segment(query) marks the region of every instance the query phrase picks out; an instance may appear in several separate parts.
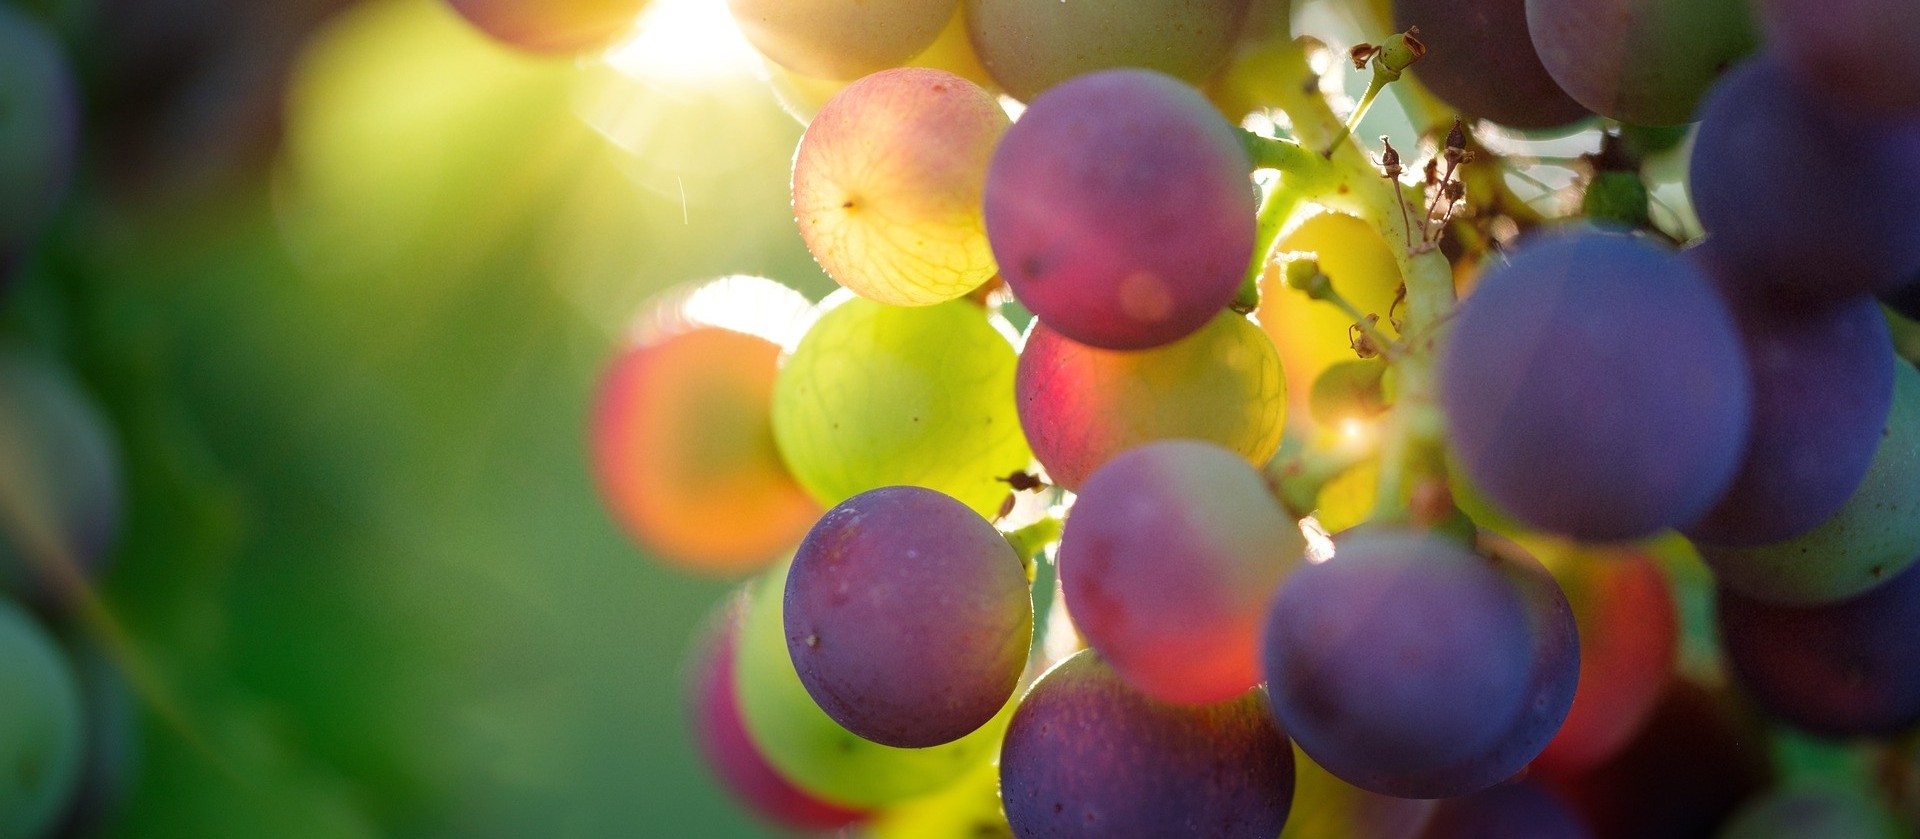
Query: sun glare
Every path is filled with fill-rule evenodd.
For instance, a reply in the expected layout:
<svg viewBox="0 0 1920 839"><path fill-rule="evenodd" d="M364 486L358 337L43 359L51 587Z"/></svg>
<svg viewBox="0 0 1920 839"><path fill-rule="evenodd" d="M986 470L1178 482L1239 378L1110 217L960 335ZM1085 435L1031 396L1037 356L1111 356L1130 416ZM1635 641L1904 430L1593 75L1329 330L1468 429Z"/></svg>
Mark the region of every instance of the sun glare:
<svg viewBox="0 0 1920 839"><path fill-rule="evenodd" d="M607 50L605 61L621 73L636 79L687 82L754 74L761 65L755 52L738 30L723 0L655 0L641 19L634 35Z"/></svg>

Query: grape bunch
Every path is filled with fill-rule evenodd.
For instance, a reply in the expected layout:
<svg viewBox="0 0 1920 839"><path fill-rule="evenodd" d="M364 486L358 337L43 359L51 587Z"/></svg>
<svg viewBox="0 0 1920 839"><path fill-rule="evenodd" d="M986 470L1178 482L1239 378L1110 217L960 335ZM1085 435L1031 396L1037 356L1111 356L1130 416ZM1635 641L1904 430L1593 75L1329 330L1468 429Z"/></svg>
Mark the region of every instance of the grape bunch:
<svg viewBox="0 0 1920 839"><path fill-rule="evenodd" d="M714 774L750 811L790 831L925 837L1625 837L1910 835L1920 692L1920 375L1893 342L1920 324L1920 4L1890 0L1351 0L1294 6L1285 0L728 2L742 35L766 58L775 95L805 124L790 179L797 233L840 290L814 305L774 280L737 276L685 288L654 302L603 378L590 439L607 508L650 551L693 572L748 581L719 606L696 648L689 702L694 734ZM1343 55L1315 25L1358 33ZM555 4L549 29L569 29L577 4ZM451 0L491 32L506 18Z"/></svg>

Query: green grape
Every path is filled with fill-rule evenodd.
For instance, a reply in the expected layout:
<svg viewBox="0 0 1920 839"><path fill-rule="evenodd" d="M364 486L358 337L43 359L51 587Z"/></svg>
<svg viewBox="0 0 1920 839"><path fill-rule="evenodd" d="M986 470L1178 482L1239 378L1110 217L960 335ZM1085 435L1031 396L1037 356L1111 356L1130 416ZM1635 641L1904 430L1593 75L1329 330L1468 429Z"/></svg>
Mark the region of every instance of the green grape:
<svg viewBox="0 0 1920 839"><path fill-rule="evenodd" d="M981 728L951 743L924 749L905 749L883 746L858 737L832 721L810 697L791 660L784 628L783 599L790 563L785 561L753 584L741 630L735 676L746 731L772 766L800 788L830 802L854 808L869 808L903 801L940 790L989 761L1004 732L1014 702Z"/></svg>
<svg viewBox="0 0 1920 839"><path fill-rule="evenodd" d="M0 673L0 714L4 714L4 725L0 725L0 838L25 839L44 836L75 791L80 778L84 740L81 700L73 671L46 633L19 607L0 600Z"/></svg>
<svg viewBox="0 0 1920 839"><path fill-rule="evenodd" d="M775 437L783 457L801 484L827 508L868 489L894 485L916 485L944 492L986 516L996 515L1009 489L997 479L1028 466L1032 456L1016 414L1013 393L1016 358L1011 344L976 304L964 300L917 308L900 308L858 298L843 291L823 302L824 312L783 365L775 384L772 418Z"/></svg>

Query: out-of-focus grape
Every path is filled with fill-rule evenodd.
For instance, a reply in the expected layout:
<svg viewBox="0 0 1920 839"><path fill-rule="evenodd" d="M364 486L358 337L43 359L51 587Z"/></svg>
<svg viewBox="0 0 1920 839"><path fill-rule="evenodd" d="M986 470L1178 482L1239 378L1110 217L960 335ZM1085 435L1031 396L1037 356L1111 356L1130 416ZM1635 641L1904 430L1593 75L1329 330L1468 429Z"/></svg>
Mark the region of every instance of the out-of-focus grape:
<svg viewBox="0 0 1920 839"><path fill-rule="evenodd" d="M0 675L0 709L4 709L4 724L0 724L0 765L7 768L0 776L0 837L40 837L56 825L78 788L86 751L83 702L72 669L52 639L26 613L10 602L0 601Z"/></svg>
<svg viewBox="0 0 1920 839"><path fill-rule="evenodd" d="M1580 668L1577 690L1568 716L1534 765L1565 774L1594 767L1625 748L1646 721L1673 679L1678 651L1678 615L1669 584L1649 555L1633 549L1574 549L1550 558L1548 566L1570 602L1579 632Z"/></svg>
<svg viewBox="0 0 1920 839"><path fill-rule="evenodd" d="M1815 837L1846 837L1850 839L1905 839L1913 834L1889 808L1864 790L1831 782L1799 782L1776 790L1743 806L1716 839L1811 839Z"/></svg>
<svg viewBox="0 0 1920 839"><path fill-rule="evenodd" d="M141 778L142 754L139 701L127 679L104 649L87 641L73 650L73 670L84 707L85 752L77 790L52 834L55 839L81 839L101 835L104 826L112 824L133 797Z"/></svg>
<svg viewBox="0 0 1920 839"><path fill-rule="evenodd" d="M1432 815L1437 802L1433 800L1397 798L1368 791L1351 785L1311 761L1295 745L1296 784L1293 804L1280 839L1416 839Z"/></svg>
<svg viewBox="0 0 1920 839"><path fill-rule="evenodd" d="M1904 0L1755 0L1756 11L1765 25L1769 47L1801 76L1828 96L1851 106L1920 114L1920 74L1912 70L1920 65L1920 5Z"/></svg>
<svg viewBox="0 0 1920 839"><path fill-rule="evenodd" d="M1536 782L1523 780L1497 786L1474 794L1440 801L1419 839L1574 839L1588 839L1590 833L1567 803L1549 789Z"/></svg>
<svg viewBox="0 0 1920 839"><path fill-rule="evenodd" d="M1527 21L1537 55L1562 90L1591 111L1613 119L1645 125L1672 125L1692 121L1699 102L1723 71L1754 50L1758 39L1746 0L1525 0Z"/></svg>
<svg viewBox="0 0 1920 839"><path fill-rule="evenodd" d="M994 98L979 86L949 72L901 67L867 76L834 96L809 125L796 154L792 178L793 204L800 232L817 261L840 284L866 298L897 306L925 305L959 298L990 278L996 271L985 228L982 199L988 165L996 143L1011 122Z"/></svg>
<svg viewBox="0 0 1920 839"><path fill-rule="evenodd" d="M22 11L0 4L0 290L6 286L12 261L18 259L31 240L37 236L66 190L78 151L79 115L78 94L71 67L52 33Z"/></svg>
<svg viewBox="0 0 1920 839"><path fill-rule="evenodd" d="M1229 701L1261 682L1257 651L1261 620L1271 592L1306 551L1304 536L1243 457L1216 445L1190 440L1155 442L1126 452L1103 466L1079 489L1057 557L1068 608L1089 644L1132 686L1161 701L1196 704Z"/></svg>
<svg viewBox="0 0 1920 839"><path fill-rule="evenodd" d="M1108 349L1147 349L1184 337L1207 323L1232 300L1252 259L1255 209L1249 158L1234 128L1194 88L1156 72L1121 68L1079 77L1036 99L1003 138L988 170L985 199L987 229L994 256L1013 293L1047 326L1080 343Z"/></svg>
<svg viewBox="0 0 1920 839"><path fill-rule="evenodd" d="M953 16L958 0L769 0L726 0L740 30L759 51L773 61L804 76L832 80L850 80L899 65L929 46Z"/></svg>
<svg viewBox="0 0 1920 839"><path fill-rule="evenodd" d="M1729 294L1746 299L1767 295L1825 301L1861 293L1889 293L1920 277L1920 226L1912 223L1912 197L1920 192L1920 116L1896 117L1850 110L1807 86L1770 55L1746 63L1717 85L1702 108L1688 175L1692 200L1718 259L1725 261Z"/></svg>
<svg viewBox="0 0 1920 839"><path fill-rule="evenodd" d="M882 810L873 817L866 828L872 839L1015 839L1000 804L998 766L984 764L965 778L941 791Z"/></svg>
<svg viewBox="0 0 1920 839"><path fill-rule="evenodd" d="M777 327L806 310L806 301L797 293L769 280L734 276L663 298L647 315L635 340L614 359L602 380L591 428L593 461L603 500L632 536L663 559L693 571L733 576L758 569L797 543L821 511L789 473L775 444L771 415L780 347ZM739 318L766 317L766 323L733 323Z"/></svg>
<svg viewBox="0 0 1920 839"><path fill-rule="evenodd" d="M1417 37L1427 48L1426 54L1411 68L1415 77L1437 96L1470 117L1479 117L1519 129L1545 129L1566 125L1587 116L1587 109L1566 94L1541 63L1528 30L1526 0L1393 0L1394 29L1404 31L1417 26Z"/></svg>
<svg viewBox="0 0 1920 839"><path fill-rule="evenodd" d="M998 90L975 54L967 35L963 12L957 6L955 13L936 39L923 51L904 62L904 66L942 70L959 76L991 92ZM772 89L783 108L803 125L809 123L830 98L851 84L847 81L814 78L795 73L771 61L765 63Z"/></svg>
<svg viewBox="0 0 1920 839"><path fill-rule="evenodd" d="M1009 727L1001 758L1001 787L1008 820L1021 839L1165 839L1169 837L1214 837L1218 839L1270 839L1284 827L1292 797L1294 777L1291 750L1269 714L1264 691L1254 690L1233 701L1198 707L1161 703L1135 691L1093 651L1082 651L1053 668L1025 695Z"/></svg>
<svg viewBox="0 0 1920 839"><path fill-rule="evenodd" d="M1805 605L1843 600L1865 592L1899 574L1920 557L1920 471L1920 376L1909 363L1897 360L1892 404L1865 478L1837 513L1808 532L1781 543L1742 548L1726 548L1700 544L1701 557L1713 568L1717 580L1746 596L1768 602Z"/></svg>
<svg viewBox="0 0 1920 839"><path fill-rule="evenodd" d="M1268 271L1262 278L1262 294L1256 318L1275 346L1286 374L1288 402L1295 410L1288 423L1311 427L1311 416L1300 408L1311 405L1310 390L1314 382L1333 364L1357 359L1350 340L1353 320L1332 302L1314 299L1284 285L1282 271ZM1391 323L1394 298L1402 279L1391 248L1371 224L1356 217L1339 213L1323 213L1307 218L1282 238L1277 249L1286 252L1311 253L1336 290L1362 313L1382 316L1376 326L1390 337L1397 334Z"/></svg>
<svg viewBox="0 0 1920 839"><path fill-rule="evenodd" d="M934 793L988 762L1004 732L1011 706L990 723L952 743L921 749L901 749L870 742L836 724L813 700L798 675L788 650L782 604L789 565L783 562L751 585L735 667L735 686L748 735L770 764L783 776L808 793L841 806L864 809L879 807Z"/></svg>
<svg viewBox="0 0 1920 839"><path fill-rule="evenodd" d="M507 44L532 52L565 54L605 45L632 30L648 0L446 0L453 9L490 36Z"/></svg>
<svg viewBox="0 0 1920 839"><path fill-rule="evenodd" d="M37 606L69 605L78 588L100 574L120 534L123 496L118 447L104 416L66 371L43 358L18 351L0 349L0 586Z"/></svg>
<svg viewBox="0 0 1920 839"><path fill-rule="evenodd" d="M1501 508L1534 528L1595 541L1631 539L1696 522L1735 478L1747 436L1751 387L1735 322L1700 271L1679 255L1628 235L1581 230L1545 234L1521 243L1508 263L1489 269L1460 311L1440 362L1441 393L1454 449L1473 482Z"/></svg>
<svg viewBox="0 0 1920 839"><path fill-rule="evenodd" d="M1223 312L1199 332L1165 346L1137 352L1103 350L1073 342L1041 323L1034 324L1020 356L1016 383L1019 418L1036 455L1055 484L1076 489L1098 468L1118 453L1153 440L1179 438L1207 440L1224 446L1256 465L1264 465L1279 445L1283 431L1286 400L1280 365L1270 341L1242 316Z"/></svg>
<svg viewBox="0 0 1920 839"><path fill-rule="evenodd" d="M1028 466L1032 457L1012 401L1015 354L1009 340L979 307L965 300L918 308L893 307L842 293L821 304L826 309L782 367L775 385L773 423L781 454L800 481L822 504L830 506L869 489L895 485L916 485L945 492L985 515L996 515L1009 490L1001 478Z"/></svg>
<svg viewBox="0 0 1920 839"><path fill-rule="evenodd" d="M987 70L1015 98L1028 102L1044 91L1071 78L1111 68L1134 67L1158 71L1197 85L1224 64L1249 5L1249 0L1133 0L1127 3L1063 2L1056 0L965 0L970 36Z"/></svg>
<svg viewBox="0 0 1920 839"><path fill-rule="evenodd" d="M864 492L831 509L810 531L792 563L785 592L784 621L788 649L801 680L817 704L838 723L868 740L903 748L923 748L953 741L985 725L1011 698L1025 664L1033 633L1032 603L1022 560L999 531L963 504L934 490L898 485Z"/></svg>
<svg viewBox="0 0 1920 839"><path fill-rule="evenodd" d="M826 803L792 785L769 764L745 731L736 691L735 662L746 599L744 591L729 596L715 611L692 651L687 699L690 723L696 743L710 771L733 797L763 819L784 828L799 831L828 831L854 823L865 817L858 811Z"/></svg>
<svg viewBox="0 0 1920 839"><path fill-rule="evenodd" d="M1539 564L1527 556L1485 557L1434 534L1361 530L1342 535L1331 558L1295 569L1272 603L1263 652L1265 673L1282 726L1316 762L1349 783L1381 794L1419 798L1466 795L1511 777L1539 754L1562 722L1573 699L1579 656L1575 623L1564 596Z"/></svg>
<svg viewBox="0 0 1920 839"><path fill-rule="evenodd" d="M1718 591L1718 620L1726 655L1741 685L1769 712L1805 730L1835 736L1888 736L1920 723L1920 567L1911 567L1884 584L1851 600L1805 607L1759 603L1723 586Z"/></svg>

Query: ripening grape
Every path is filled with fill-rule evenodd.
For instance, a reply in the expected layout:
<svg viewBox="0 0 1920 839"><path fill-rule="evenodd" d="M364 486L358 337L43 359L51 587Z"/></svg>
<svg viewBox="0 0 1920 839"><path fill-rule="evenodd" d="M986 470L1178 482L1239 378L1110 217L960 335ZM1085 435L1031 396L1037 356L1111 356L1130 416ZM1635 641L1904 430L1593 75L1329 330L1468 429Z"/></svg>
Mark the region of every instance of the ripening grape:
<svg viewBox="0 0 1920 839"><path fill-rule="evenodd" d="M968 39L963 13L956 7L955 14L927 48L905 61L903 66L925 68L953 73L993 93L997 87L980 63ZM763 61L773 93L783 108L804 126L808 124L831 97L850 85L852 81L819 79L804 76L770 61Z"/></svg>
<svg viewBox="0 0 1920 839"><path fill-rule="evenodd" d="M1153 70L1199 85L1224 64L1249 5L1249 0L1132 0L1126 3L1043 0L967 0L965 6L971 38L987 70L1014 97L1026 102L1068 79L1102 70L1131 67Z"/></svg>
<svg viewBox="0 0 1920 839"><path fill-rule="evenodd" d="M1314 761L1353 785L1386 795L1421 798L1458 796L1484 789L1513 775L1540 753L1564 718L1573 698L1579 659L1575 625L1568 604L1544 569L1528 556L1483 557L1444 537L1431 534L1365 529L1342 534L1331 559L1295 569L1280 589L1269 613L1263 657L1276 715L1287 732Z"/></svg>
<svg viewBox="0 0 1920 839"><path fill-rule="evenodd" d="M6 284L10 261L19 258L29 241L36 237L65 191L75 163L79 132L78 94L73 72L55 37L40 23L14 7L0 6L0 89L0 288Z"/></svg>
<svg viewBox="0 0 1920 839"><path fill-rule="evenodd" d="M1418 38L1429 50L1410 70L1435 95L1467 115L1522 129L1545 129L1566 125L1587 116L1587 110L1567 95L1552 78L1536 53L1527 25L1526 0L1393 0L1394 29L1401 31L1418 26Z"/></svg>
<svg viewBox="0 0 1920 839"><path fill-rule="evenodd" d="M928 47L952 18L959 0L756 0L726 0L740 31L764 56L801 75L826 80L850 80L899 65Z"/></svg>
<svg viewBox="0 0 1920 839"><path fill-rule="evenodd" d="M1718 618L1722 641L1733 672L1758 704L1774 715L1805 730L1837 737L1894 735L1920 721L1920 565L1857 597L1841 602L1802 607L1761 603L1722 586L1718 592Z"/></svg>
<svg viewBox="0 0 1920 839"><path fill-rule="evenodd" d="M1244 458L1217 445L1191 440L1168 440L1133 448L1104 465L1081 487L1065 529L1057 560L1068 609L1087 643L1132 686L1160 701L1195 704L1222 702L1241 696L1261 681L1257 651L1260 624L1270 593L1306 550L1303 534Z"/></svg>
<svg viewBox="0 0 1920 839"><path fill-rule="evenodd" d="M920 68L899 68L870 75L835 95L810 123L795 155L792 179L793 205L802 237L819 264L842 285L864 297L896 306L925 305L960 298L996 272L983 218L982 196L988 164L997 141L1011 122L988 92L953 73Z"/></svg>
<svg viewBox="0 0 1920 839"><path fill-rule="evenodd" d="M1764 294L1832 301L1859 293L1888 293L1920 278L1920 224L1913 223L1913 197L1920 194L1920 116L1898 118L1846 109L1801 82L1773 57L1758 58L1729 73L1706 101L1691 158L1689 181L1693 202L1718 258L1728 262L1729 294L1746 299Z"/></svg>
<svg viewBox="0 0 1920 839"><path fill-rule="evenodd" d="M910 485L865 491L833 508L810 531L793 561L785 590L784 621L788 649L803 684L821 709L852 733L885 745L916 749L951 742L987 724L1012 696L1027 659L1033 628L1031 595L1022 561L1004 536L977 513L939 492Z"/></svg>
<svg viewBox="0 0 1920 839"><path fill-rule="evenodd" d="M1891 810L1865 790L1832 781L1813 780L1789 784L1749 803L1740 810L1719 834L1716 839L1806 839L1810 837L1846 837L1850 839L1908 839L1911 833Z"/></svg>
<svg viewBox="0 0 1920 839"><path fill-rule="evenodd" d="M123 495L118 448L109 425L95 403L65 371L42 358L15 351L0 351L0 506L0 575L0 587L35 605L68 605L79 588L100 574L120 533Z"/></svg>
<svg viewBox="0 0 1920 839"><path fill-rule="evenodd" d="M1357 360L1349 338L1354 319L1332 302L1312 298L1284 285L1282 271L1269 271L1262 277L1262 292L1257 316L1261 327L1273 342L1286 372L1288 403L1296 408L1287 422L1311 428L1314 417L1300 408L1311 406L1310 389L1323 373L1337 363ZM1402 278L1393 251L1372 224L1351 215L1326 211L1306 218L1284 236L1277 247L1282 252L1314 253L1320 269L1342 295L1361 312L1383 315L1377 326L1388 336L1398 335L1388 316Z"/></svg>
<svg viewBox="0 0 1920 839"><path fill-rule="evenodd" d="M1644 125L1673 125L1692 121L1702 98L1724 70L1754 50L1758 40L1746 0L1525 0L1527 22L1538 57L1561 89L1586 108L1612 119Z"/></svg>
<svg viewBox="0 0 1920 839"><path fill-rule="evenodd" d="M862 820L864 813L824 802L794 786L769 765L744 728L736 687L735 660L746 599L744 591L728 597L710 618L693 651L686 702L695 743L710 771L733 797L759 817L788 830L817 832L833 830Z"/></svg>
<svg viewBox="0 0 1920 839"><path fill-rule="evenodd" d="M1566 802L1548 788L1536 781L1522 780L1497 786L1471 795L1440 800L1424 830L1418 834L1419 839L1588 839L1591 833Z"/></svg>
<svg viewBox="0 0 1920 839"><path fill-rule="evenodd" d="M0 837L41 837L63 814L80 778L85 748L82 702L71 667L47 633L16 605L0 600L0 708L4 710L4 724L0 724L0 765L7 768L0 776Z"/></svg>
<svg viewBox="0 0 1920 839"><path fill-rule="evenodd" d="M659 557L689 570L731 576L759 569L796 543L821 510L789 473L775 445L771 416L780 346L770 330L776 324L733 324L714 308L773 318L805 310L806 302L798 293L767 280L734 276L664 298L649 310L650 327L616 357L601 380L590 436L594 466L603 500L626 530Z"/></svg>
<svg viewBox="0 0 1920 839"><path fill-rule="evenodd" d="M1255 206L1248 155L1233 127L1195 89L1159 73L1124 68L1078 77L1036 99L1001 141L988 170L985 199L987 229L995 260L1015 295L1047 326L1078 342L1107 349L1145 349L1165 344L1200 329L1232 300L1252 259Z"/></svg>
<svg viewBox="0 0 1920 839"><path fill-rule="evenodd" d="M632 31L648 0L446 0L453 9L486 34L504 43L532 52L561 54L578 52L607 44Z"/></svg>
<svg viewBox="0 0 1920 839"><path fill-rule="evenodd" d="M1009 490L999 479L1028 466L1032 458L1011 398L1016 355L1010 343L978 306L964 300L917 308L894 307L843 294L822 302L825 311L782 367L774 389L773 425L781 453L799 480L824 505L830 506L867 490L890 485L916 485L945 492L986 516L996 514Z"/></svg>
<svg viewBox="0 0 1920 839"><path fill-rule="evenodd" d="M1432 815L1436 802L1432 800L1399 798L1377 794L1351 785L1320 767L1298 750L1297 744L1293 748L1296 781L1294 797L1285 828L1279 839L1416 839Z"/></svg>
<svg viewBox="0 0 1920 839"><path fill-rule="evenodd" d="M1822 94L1855 107L1920 115L1920 63L1920 5L1906 0L1756 0L1756 12L1765 24L1769 45L1799 76L1821 90Z"/></svg>
<svg viewBox="0 0 1920 839"><path fill-rule="evenodd" d="M1734 477L1747 435L1750 386L1736 325L1709 283L1689 261L1655 244L1623 234L1578 230L1540 234L1518 245L1507 264L1490 267L1462 306L1439 363L1441 394L1456 454L1472 480L1497 506L1534 528L1592 541L1624 540L1692 523L1707 511Z"/></svg>
<svg viewBox="0 0 1920 839"><path fill-rule="evenodd" d="M1534 765L1564 774L1595 767L1624 748L1647 720L1673 679L1678 651L1678 616L1671 589L1659 568L1648 554L1633 549L1572 549L1548 565L1569 600L1579 632L1580 654L1578 686L1567 718Z"/></svg>
<svg viewBox="0 0 1920 839"><path fill-rule="evenodd" d="M1780 543L1742 548L1727 548L1704 544L1697 546L1719 582L1750 598L1766 602L1807 605L1843 600L1859 595L1899 574L1920 557L1920 492L1920 375L1905 361L1896 361L1892 404L1865 477L1837 513L1805 533Z"/></svg>
<svg viewBox="0 0 1920 839"><path fill-rule="evenodd" d="M746 730L754 745L780 774L811 795L846 808L871 809L923 796L944 788L990 760L1005 728L1011 706L987 725L952 743L921 749L892 748L866 740L835 723L811 697L799 676L788 650L782 604L789 565L782 562L750 586L735 668L736 689ZM887 635L887 627L870 627L875 635Z"/></svg>
<svg viewBox="0 0 1920 839"><path fill-rule="evenodd" d="M1738 475L1704 518L1683 529L1695 542L1726 546L1774 544L1811 530L1838 512L1860 485L1873 460L1891 406L1895 362L1885 319L1871 298L1856 298L1824 306L1777 306L1758 301L1732 307L1746 346L1745 353L1752 378L1752 426ZM1696 248L1693 252L1707 265L1724 290L1730 287L1713 248Z"/></svg>
<svg viewBox="0 0 1920 839"><path fill-rule="evenodd" d="M1230 702L1198 706L1161 703L1135 691L1093 651L1087 649L1058 664L1033 686L1014 713L1001 754L1001 788L1007 817L1019 839L1171 839L1181 837L1216 839L1271 839L1284 827L1293 790L1294 772L1288 741L1273 723L1263 691L1253 690Z"/></svg>
<svg viewBox="0 0 1920 839"><path fill-rule="evenodd" d="M1075 490L1100 466L1119 453L1152 440L1179 438L1206 440L1228 448L1256 465L1264 465L1278 448L1284 427L1285 395L1281 369L1271 342L1243 316L1224 312L1195 334L1156 349L1134 352L1102 350L1076 343L1036 321L1019 356L1016 392L1020 422L1053 483Z"/></svg>

